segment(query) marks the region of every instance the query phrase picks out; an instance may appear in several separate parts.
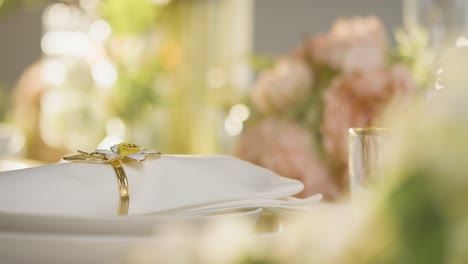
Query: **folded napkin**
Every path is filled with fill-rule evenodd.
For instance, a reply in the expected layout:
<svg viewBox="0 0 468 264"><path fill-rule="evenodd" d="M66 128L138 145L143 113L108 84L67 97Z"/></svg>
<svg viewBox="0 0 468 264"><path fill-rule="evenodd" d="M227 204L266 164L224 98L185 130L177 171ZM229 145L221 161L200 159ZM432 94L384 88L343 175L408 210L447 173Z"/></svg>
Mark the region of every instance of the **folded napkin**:
<svg viewBox="0 0 468 264"><path fill-rule="evenodd" d="M160 159L148 159L143 163L130 162L123 165L127 175L130 194L129 215L139 215L163 213L192 214L219 210L275 206L282 207L292 206L298 203L296 199L286 198L301 191L303 187L302 182L282 177L261 167L228 156L201 156L161 155ZM0 173L0 212L55 215L98 216L115 216L119 203L118 183L112 165L99 163L68 163L63 163Z"/></svg>

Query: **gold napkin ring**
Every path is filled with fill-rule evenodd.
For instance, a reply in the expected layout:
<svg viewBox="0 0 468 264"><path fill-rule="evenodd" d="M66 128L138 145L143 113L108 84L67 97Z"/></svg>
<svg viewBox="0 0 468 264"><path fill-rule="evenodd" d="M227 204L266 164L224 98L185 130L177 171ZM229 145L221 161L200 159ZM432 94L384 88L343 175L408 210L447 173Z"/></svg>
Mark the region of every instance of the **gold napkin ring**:
<svg viewBox="0 0 468 264"><path fill-rule="evenodd" d="M145 149L138 145L124 142L113 146L108 150L99 149L90 153L78 150L79 154L70 156L63 157L64 160L75 162L80 162L109 163L113 168L116 174L119 187L119 191L120 199L117 214L120 215L128 215L130 203L130 196L128 182L126 174L122 164L122 162L131 161L136 161L140 162L145 161L147 156L155 156L159 158L161 154L160 152Z"/></svg>
<svg viewBox="0 0 468 264"><path fill-rule="evenodd" d="M116 159L110 161L110 163L113 167L116 174L119 187L120 200L118 210L118 215L128 215L129 206L130 202L129 195L129 190L127 177L124 169L120 160Z"/></svg>

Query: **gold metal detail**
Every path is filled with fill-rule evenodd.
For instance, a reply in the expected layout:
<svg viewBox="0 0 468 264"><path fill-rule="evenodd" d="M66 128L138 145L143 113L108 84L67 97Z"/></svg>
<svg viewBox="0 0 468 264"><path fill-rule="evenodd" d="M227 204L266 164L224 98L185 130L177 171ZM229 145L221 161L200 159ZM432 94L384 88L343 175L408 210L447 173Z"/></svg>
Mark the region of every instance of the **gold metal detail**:
<svg viewBox="0 0 468 264"><path fill-rule="evenodd" d="M89 153L78 150L79 154L63 157L64 160L74 162L108 163L112 166L116 174L119 188L119 193L120 199L117 214L120 215L128 215L130 203L130 195L127 177L122 163L128 161L144 161L147 156L160 157L161 153L155 151L147 150L135 144L125 143L121 143L111 147L111 150L99 150Z"/></svg>

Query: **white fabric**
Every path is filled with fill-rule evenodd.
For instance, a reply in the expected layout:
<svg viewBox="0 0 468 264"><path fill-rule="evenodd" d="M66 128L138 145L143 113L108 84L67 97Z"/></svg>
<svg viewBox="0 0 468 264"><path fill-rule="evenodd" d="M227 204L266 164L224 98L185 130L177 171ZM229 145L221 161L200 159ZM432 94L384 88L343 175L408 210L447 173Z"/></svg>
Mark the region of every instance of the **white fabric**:
<svg viewBox="0 0 468 264"><path fill-rule="evenodd" d="M286 198L303 190L303 185L298 181L282 177L272 172L247 162L225 156L187 156L163 155L158 159L149 158L144 162L123 163L127 175L130 193L130 202L129 215L164 213L190 214L229 208L240 208L270 206L284 206L297 204L297 200L290 200ZM116 176L111 164L78 163L62 163L14 171L0 172L0 211L5 212L55 215L108 216L116 215L119 199Z"/></svg>

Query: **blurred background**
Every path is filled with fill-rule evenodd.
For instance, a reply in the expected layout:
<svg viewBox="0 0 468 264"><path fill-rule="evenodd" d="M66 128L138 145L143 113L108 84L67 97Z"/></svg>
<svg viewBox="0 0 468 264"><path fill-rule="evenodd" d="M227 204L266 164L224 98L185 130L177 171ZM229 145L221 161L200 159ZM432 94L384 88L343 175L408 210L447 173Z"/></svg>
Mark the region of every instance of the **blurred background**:
<svg viewBox="0 0 468 264"><path fill-rule="evenodd" d="M261 54L280 54L285 52L296 45L298 40L305 35L327 31L333 21L338 17L345 17L374 14L380 17L390 30L402 25L402 1L387 1L355 0L351 2L345 2L337 0L330 1L308 0L295 0L292 5L280 0L251 0L249 11L251 16L252 38L252 46L253 52ZM46 4L31 4L8 9L4 6L0 20L0 33L1 39L0 60L0 78L3 84L10 86L17 80L24 69L39 58L42 53L40 45L43 30L41 17ZM51 3L60 1L48 1Z"/></svg>
<svg viewBox="0 0 468 264"><path fill-rule="evenodd" d="M0 83L2 98L0 119L20 119L28 129L27 133L40 154L33 154L34 150L27 149L28 156L49 161L57 160L63 150L72 150L76 148L93 149L106 135L105 126L116 133L115 137L124 137L152 147L157 147L167 153L228 153L232 147L232 138L241 132L238 124L224 125L227 110L244 96L254 80L255 73L252 61L254 55L278 56L299 45L299 41L308 35L327 31L335 18L374 14L379 16L390 29L400 27L402 8L400 1L377 2L369 0L359 0L344 4L339 1L315 1L297 0L292 4L277 0L235 1L226 0L172 1L161 0L128 2L119 0L107 1L88 0L78 1L16 1L2 0L0 4ZM159 105L170 100L161 98L170 85L164 80L171 79L163 69L166 65L159 65L163 59L175 61L178 57L175 44L181 41L187 42L187 47L179 47L190 53L197 49L203 50L199 57L187 58L190 67L196 67L198 76L181 82L188 82L180 92L185 94L198 93L197 98L191 100L178 98L174 104L182 104L188 108L178 113L167 113L168 105L162 108L149 120L141 115L150 110L144 107ZM109 98L80 101L80 95L75 94L76 90L86 90L81 96L89 95L94 87L113 87L120 102L114 102L115 111L107 113ZM19 116L12 112L15 94L19 104L36 109L39 113L34 113L34 109ZM133 98L123 99L126 95L122 85L138 85L132 82L139 82L140 88ZM129 65L118 68L123 59L134 68L142 67L148 76L133 76L129 71ZM194 111L187 104L195 106L199 125L190 125L189 113ZM217 97L208 110L195 105L213 101L210 97ZM174 51L173 58L156 58L163 48L166 55ZM209 78L214 89L205 88L199 82ZM149 63L137 56L155 56L154 63ZM166 119L186 119L170 126ZM45 86L54 88L49 92L41 93ZM50 154L44 154L42 147L50 147ZM66 120L60 120L60 113L67 115ZM185 135L190 129L195 138ZM180 69L182 75L192 69ZM75 106L68 105L67 100L74 101ZM175 18L179 13L187 18ZM124 131L129 122L133 123ZM108 54L114 52L127 54ZM174 36L180 33L186 36ZM146 136L137 136L138 132ZM153 11L145 13L148 8ZM30 85L36 88L25 88Z"/></svg>
<svg viewBox="0 0 468 264"><path fill-rule="evenodd" d="M390 105L414 95L429 96L433 88L437 62L446 47L468 42L463 37L468 25L466 1L418 0L386 1L360 0L346 1L276 0L25 0L0 0L0 154L4 169L56 162L64 155L79 149L89 151L99 148L107 148L122 141L133 142L166 153L197 154L230 154L268 168L282 175L303 181L306 186L303 196L319 191L333 198L347 190L348 168L347 132L352 127L385 126L380 117Z"/></svg>
<svg viewBox="0 0 468 264"><path fill-rule="evenodd" d="M372 208L368 216L353 204L345 214L317 211L311 218L297 224L287 245L282 238L277 245L261 248L260 258L246 258L245 263L467 263L468 215L465 204L468 186L466 164L466 133L468 129L468 112L466 99L468 48L468 0L412 0L390 1L362 0L70 0L57 1L37 0L0 0L0 171L56 162L65 154L109 147L122 141L133 142L164 153L233 155L304 183L303 198L320 192L326 201L353 202L360 198Z"/></svg>

